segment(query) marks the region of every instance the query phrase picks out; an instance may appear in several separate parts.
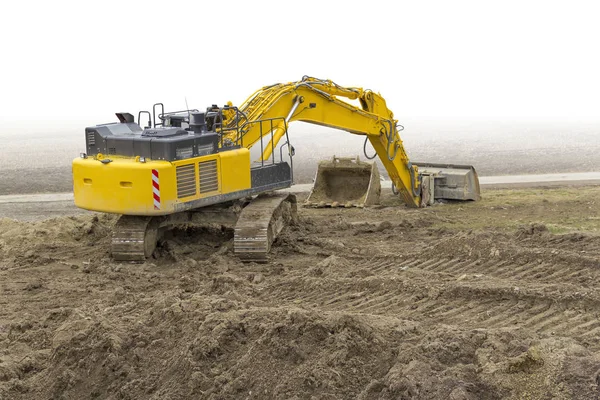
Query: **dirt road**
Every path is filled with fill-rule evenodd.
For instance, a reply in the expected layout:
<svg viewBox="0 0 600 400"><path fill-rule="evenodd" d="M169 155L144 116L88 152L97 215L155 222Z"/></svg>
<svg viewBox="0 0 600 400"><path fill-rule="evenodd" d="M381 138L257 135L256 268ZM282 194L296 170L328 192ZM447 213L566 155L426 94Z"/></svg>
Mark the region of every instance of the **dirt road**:
<svg viewBox="0 0 600 400"><path fill-rule="evenodd" d="M271 399L592 399L599 398L600 361L600 186L485 190L481 202L440 204L423 210L406 209L385 189L382 206L366 209L300 209L300 223L287 229L277 242L269 264L241 264L232 254L232 231L213 228L176 231L162 243L155 258L144 264L113 263L108 256L110 231L115 217L99 214L60 217L38 222L0 220L0 399L76 399L85 398L138 399Z"/></svg>
<svg viewBox="0 0 600 400"><path fill-rule="evenodd" d="M28 221L35 221L53 216L68 216L79 215L84 212L73 205L73 192L59 193L17 194L0 195L0 218L4 217L14 219ZM600 172L585 172L580 173L545 174L535 175L517 175L480 177L480 184L483 189L501 189L543 187L568 187L591 186L600 184ZM311 189L313 184L299 184L285 190L294 193L308 193ZM383 188L391 189L391 181L380 182Z"/></svg>

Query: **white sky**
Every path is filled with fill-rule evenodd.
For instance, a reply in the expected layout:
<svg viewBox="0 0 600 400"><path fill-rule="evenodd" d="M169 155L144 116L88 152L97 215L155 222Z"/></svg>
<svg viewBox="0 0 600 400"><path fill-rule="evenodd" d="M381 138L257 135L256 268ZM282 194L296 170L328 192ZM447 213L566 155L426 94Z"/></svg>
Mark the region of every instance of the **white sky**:
<svg viewBox="0 0 600 400"><path fill-rule="evenodd" d="M35 115L36 123L76 124L80 121L111 122L115 111L138 112L161 100L170 110L185 108L185 96L190 106L201 109L213 103L224 104L228 99L238 105L255 90L268 84L299 80L304 75L330 79L344 86L360 86L380 92L401 123L404 117L479 118L491 117L600 119L600 7L593 1L368 1L160 1L3 1L0 28L0 127L19 124Z"/></svg>

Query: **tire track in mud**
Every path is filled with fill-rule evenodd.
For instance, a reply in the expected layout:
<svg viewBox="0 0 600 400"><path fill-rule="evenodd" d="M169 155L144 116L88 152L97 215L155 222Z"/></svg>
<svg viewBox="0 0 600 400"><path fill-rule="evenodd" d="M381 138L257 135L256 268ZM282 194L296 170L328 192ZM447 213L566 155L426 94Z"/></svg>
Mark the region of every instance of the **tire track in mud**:
<svg viewBox="0 0 600 400"><path fill-rule="evenodd" d="M483 258L408 257L342 258L325 268L322 276L312 276L305 270L292 271L284 280L274 282L263 290L261 297L266 300L288 303L312 309L390 316L418 321L424 324L444 324L475 328L523 327L538 333L573 337L583 340L600 338L600 283L600 268L594 268L598 260L587 251L585 256L566 254L579 249L566 244L567 251L561 251L556 258L548 256L528 261L495 257ZM352 275L356 270L366 270L372 274L367 278L353 279ZM528 248L520 250L527 254L540 249ZM546 241L549 246L567 241Z"/></svg>
<svg viewBox="0 0 600 400"><path fill-rule="evenodd" d="M443 273L453 275L470 274L491 276L505 280L526 281L533 281L537 283L570 283L578 286L583 282L588 281L592 283L599 281L600 275L600 269L591 268L585 265L565 262L552 262L541 260L531 262L517 263L506 260L483 260L479 259L471 260L450 259L439 262L432 266L425 265L421 267L423 270L438 273ZM586 258L585 261L593 261Z"/></svg>
<svg viewBox="0 0 600 400"><path fill-rule="evenodd" d="M568 250L575 250L587 252L597 255L600 255L600 237L579 233L571 233L567 234L559 235L548 237L545 242L552 246L554 248L558 248Z"/></svg>
<svg viewBox="0 0 600 400"><path fill-rule="evenodd" d="M281 301L293 303L311 308L318 308L324 311L340 311L379 315L392 315L397 318L413 319L423 322L441 323L479 328L499 328L519 325L537 332L555 332L565 336L581 336L594 337L600 335L600 302L593 300L574 301L569 299L556 299L542 294L536 295L513 290L514 294L510 294L511 287L498 287L494 290L482 290L479 294L468 285L459 285L450 289L444 288L442 294L428 294L419 300L420 295L428 290L427 286L417 285L408 289L357 290L337 282L333 285L342 288L331 292L321 285L314 290L299 290L299 294L288 293L282 296L274 295ZM296 281L297 286L302 287L301 282Z"/></svg>

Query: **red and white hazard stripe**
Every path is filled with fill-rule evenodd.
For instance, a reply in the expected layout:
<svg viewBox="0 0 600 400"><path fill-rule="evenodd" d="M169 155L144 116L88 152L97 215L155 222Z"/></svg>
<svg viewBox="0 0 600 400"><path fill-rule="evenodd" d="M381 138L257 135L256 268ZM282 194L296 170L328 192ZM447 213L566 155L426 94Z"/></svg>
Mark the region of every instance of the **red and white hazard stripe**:
<svg viewBox="0 0 600 400"><path fill-rule="evenodd" d="M152 172L153 195L154 205L154 209L156 210L160 210L160 192L159 179L159 175L158 170L153 169Z"/></svg>

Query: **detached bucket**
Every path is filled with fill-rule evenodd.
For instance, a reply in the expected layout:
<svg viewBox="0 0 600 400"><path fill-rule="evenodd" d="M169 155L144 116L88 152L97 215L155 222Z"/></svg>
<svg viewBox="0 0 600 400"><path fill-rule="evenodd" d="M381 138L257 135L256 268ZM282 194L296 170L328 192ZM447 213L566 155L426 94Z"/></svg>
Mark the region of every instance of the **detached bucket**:
<svg viewBox="0 0 600 400"><path fill-rule="evenodd" d="M419 173L423 178L423 183L427 182L429 187L424 186L422 190L429 190L428 194L426 204L432 204L436 199L459 200L480 200L480 189L478 176L473 166L467 165L442 164L430 163L412 163L418 167Z"/></svg>
<svg viewBox="0 0 600 400"><path fill-rule="evenodd" d="M319 162L314 184L310 194L306 201L304 206L315 207L361 207L374 205L379 203L381 189L379 173L377 167L374 163L362 162L357 158L342 158L334 156L332 160Z"/></svg>

